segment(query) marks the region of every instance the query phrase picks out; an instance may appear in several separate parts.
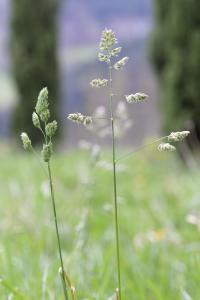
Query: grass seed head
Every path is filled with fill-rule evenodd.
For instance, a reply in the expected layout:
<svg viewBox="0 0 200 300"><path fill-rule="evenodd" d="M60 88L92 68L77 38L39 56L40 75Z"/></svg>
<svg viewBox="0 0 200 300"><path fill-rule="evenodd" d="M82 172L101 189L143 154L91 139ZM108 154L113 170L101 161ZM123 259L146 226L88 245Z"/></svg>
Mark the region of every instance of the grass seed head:
<svg viewBox="0 0 200 300"><path fill-rule="evenodd" d="M39 117L36 112L33 112L32 116L32 120L33 124L36 128L41 128Z"/></svg>
<svg viewBox="0 0 200 300"><path fill-rule="evenodd" d="M172 145L168 143L162 143L158 146L158 150L161 152L165 151L166 152L172 152L176 150L176 148Z"/></svg>
<svg viewBox="0 0 200 300"><path fill-rule="evenodd" d="M21 134L21 138L23 145L23 146L25 150L29 150L29 152L32 148L31 140L30 139L27 133L23 132Z"/></svg>
<svg viewBox="0 0 200 300"><path fill-rule="evenodd" d="M179 142L184 140L186 136L187 137L190 133L190 131L182 131L178 132L171 132L169 136L168 137L168 141L171 142Z"/></svg>
<svg viewBox="0 0 200 300"><path fill-rule="evenodd" d="M120 70L121 69L125 66L129 59L128 57L125 57L115 63L114 67L116 70Z"/></svg>
<svg viewBox="0 0 200 300"><path fill-rule="evenodd" d="M55 120L51 122L46 125L45 130L47 136L51 138L54 136L57 130L58 125L57 124L57 120L56 122Z"/></svg>

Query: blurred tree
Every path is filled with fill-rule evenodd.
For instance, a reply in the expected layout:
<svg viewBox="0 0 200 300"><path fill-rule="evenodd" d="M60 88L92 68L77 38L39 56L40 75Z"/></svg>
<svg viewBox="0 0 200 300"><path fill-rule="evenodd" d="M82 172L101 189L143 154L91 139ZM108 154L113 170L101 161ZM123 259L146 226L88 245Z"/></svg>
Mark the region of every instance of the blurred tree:
<svg viewBox="0 0 200 300"><path fill-rule="evenodd" d="M11 37L12 53L13 71L19 93L19 102L14 115L13 125L14 129L18 133L25 128L35 144L39 139L38 133L31 124L31 115L36 103L37 96L41 88L47 86L49 90L51 111L53 112L52 117L58 119L58 67L56 54L57 50L57 22L58 0L12 0L12 30Z"/></svg>
<svg viewBox="0 0 200 300"><path fill-rule="evenodd" d="M200 12L200 0L155 0L155 30L153 34L153 39L152 56L155 67L160 79L165 117L164 123L167 130L177 130L189 126L186 124L193 124L194 131L200 140Z"/></svg>

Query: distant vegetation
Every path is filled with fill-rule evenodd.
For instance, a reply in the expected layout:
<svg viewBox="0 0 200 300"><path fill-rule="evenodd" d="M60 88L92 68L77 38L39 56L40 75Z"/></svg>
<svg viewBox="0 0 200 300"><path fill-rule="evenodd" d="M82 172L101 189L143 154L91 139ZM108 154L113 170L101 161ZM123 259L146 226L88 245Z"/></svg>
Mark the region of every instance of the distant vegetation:
<svg viewBox="0 0 200 300"><path fill-rule="evenodd" d="M165 114L165 128L170 129L174 128L177 129L184 126L193 131L193 138L197 136L200 141L200 13L200 1L176 0L155 0L155 10L156 14L155 29L153 40L153 60L160 79L163 103L163 110Z"/></svg>

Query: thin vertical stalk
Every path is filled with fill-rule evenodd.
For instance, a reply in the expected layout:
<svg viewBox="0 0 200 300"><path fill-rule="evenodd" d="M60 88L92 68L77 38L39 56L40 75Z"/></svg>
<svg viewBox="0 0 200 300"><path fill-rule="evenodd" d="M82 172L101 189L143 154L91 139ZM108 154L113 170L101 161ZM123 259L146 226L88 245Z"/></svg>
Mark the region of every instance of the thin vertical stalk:
<svg viewBox="0 0 200 300"><path fill-rule="evenodd" d="M61 266L62 272L61 276L63 288L65 300L68 300L67 288L65 280L64 269L62 254L60 238L58 226L57 217L56 207L55 203L55 199L53 185L50 162L48 162L48 167L49 183L50 185L51 197L53 209L54 218L56 231L57 240L59 255Z"/></svg>
<svg viewBox="0 0 200 300"><path fill-rule="evenodd" d="M110 62L109 63L109 95L111 124L112 145L112 154L113 174L113 181L114 201L114 206L115 226L115 232L116 246L117 266L118 287L119 291L119 300L122 300L121 293L121 282L120 263L120 256L119 237L119 230L118 213L117 196L117 192L116 163L115 144L115 132L113 108L113 100L112 81L112 66Z"/></svg>

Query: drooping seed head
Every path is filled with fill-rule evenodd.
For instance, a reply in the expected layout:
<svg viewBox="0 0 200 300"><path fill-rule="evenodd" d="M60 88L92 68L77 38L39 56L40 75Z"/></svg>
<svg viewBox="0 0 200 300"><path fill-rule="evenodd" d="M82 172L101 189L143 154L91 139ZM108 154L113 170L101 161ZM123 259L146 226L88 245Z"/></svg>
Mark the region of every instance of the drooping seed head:
<svg viewBox="0 0 200 300"><path fill-rule="evenodd" d="M47 136L50 137L50 138L54 136L57 130L58 125L57 124L57 120L56 122L55 120L51 122L46 125L45 130Z"/></svg>
<svg viewBox="0 0 200 300"><path fill-rule="evenodd" d="M44 162L49 162L50 159L52 154L52 144L50 141L48 144L44 144L43 147L42 152L41 152Z"/></svg>
<svg viewBox="0 0 200 300"><path fill-rule="evenodd" d="M121 69L125 66L129 59L128 57L125 57L123 58L117 62L115 63L114 67L116 70L120 70Z"/></svg>
<svg viewBox="0 0 200 300"><path fill-rule="evenodd" d="M129 103L134 103L141 102L145 101L148 97L149 96L144 93L139 93L141 92L133 94L127 95L125 95L126 101Z"/></svg>
<svg viewBox="0 0 200 300"><path fill-rule="evenodd" d="M38 116L36 112L33 112L32 116L32 120L33 124L36 128L41 128L40 123L39 117Z"/></svg>
<svg viewBox="0 0 200 300"><path fill-rule="evenodd" d="M176 148L172 145L168 143L162 143L158 146L158 150L161 152L165 151L166 152L172 152L176 150Z"/></svg>
<svg viewBox="0 0 200 300"><path fill-rule="evenodd" d="M107 79L103 79L97 78L98 79L93 79L90 83L91 86L94 87L99 88L107 86L108 82L108 80Z"/></svg>
<svg viewBox="0 0 200 300"><path fill-rule="evenodd" d="M190 133L190 131L182 131L178 132L171 132L169 136L168 137L168 141L171 142L178 142L183 141L185 137L187 137Z"/></svg>
<svg viewBox="0 0 200 300"><path fill-rule="evenodd" d="M106 51L111 49L117 42L117 40L114 32L110 29L107 29L107 28L102 32L102 36L100 42L99 47L101 51Z"/></svg>
<svg viewBox="0 0 200 300"><path fill-rule="evenodd" d="M32 148L31 140L30 139L27 133L23 132L21 134L21 138L23 145L23 146L25 150L29 150L29 152Z"/></svg>

